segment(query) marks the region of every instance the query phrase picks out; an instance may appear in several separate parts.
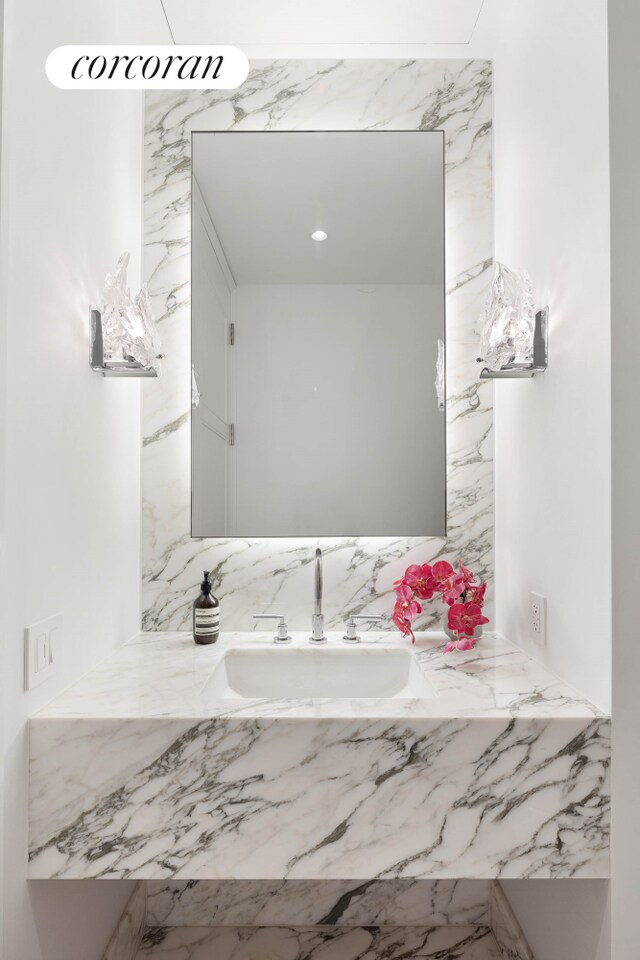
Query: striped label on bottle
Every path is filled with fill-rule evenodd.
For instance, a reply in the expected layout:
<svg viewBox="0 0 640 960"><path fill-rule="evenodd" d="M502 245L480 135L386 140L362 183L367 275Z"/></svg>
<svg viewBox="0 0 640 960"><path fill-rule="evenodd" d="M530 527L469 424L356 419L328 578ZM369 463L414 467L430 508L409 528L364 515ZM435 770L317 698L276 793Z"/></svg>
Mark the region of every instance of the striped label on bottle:
<svg viewBox="0 0 640 960"><path fill-rule="evenodd" d="M197 635L204 636L210 636L219 633L219 607L213 608L195 609L194 614L194 630Z"/></svg>

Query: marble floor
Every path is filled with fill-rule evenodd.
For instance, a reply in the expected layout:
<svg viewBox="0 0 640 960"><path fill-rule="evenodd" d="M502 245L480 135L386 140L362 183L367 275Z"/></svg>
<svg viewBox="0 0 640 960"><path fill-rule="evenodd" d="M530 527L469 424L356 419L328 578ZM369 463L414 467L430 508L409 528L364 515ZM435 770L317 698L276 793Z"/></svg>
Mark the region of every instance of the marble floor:
<svg viewBox="0 0 640 960"><path fill-rule="evenodd" d="M328 926L232 927L150 927L146 931L134 960L407 960L414 957L423 960L500 960L500 951L489 927L480 925L432 926L370 926L350 927Z"/></svg>

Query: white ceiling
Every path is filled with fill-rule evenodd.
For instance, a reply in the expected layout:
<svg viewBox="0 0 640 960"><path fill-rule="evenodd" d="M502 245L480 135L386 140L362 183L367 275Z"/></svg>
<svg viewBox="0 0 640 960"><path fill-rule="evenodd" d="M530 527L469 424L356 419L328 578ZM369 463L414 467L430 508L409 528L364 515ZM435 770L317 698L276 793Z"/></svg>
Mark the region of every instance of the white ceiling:
<svg viewBox="0 0 640 960"><path fill-rule="evenodd" d="M436 132L367 132L194 133L193 170L229 265L237 284L278 283L362 283L435 284L443 282L443 135ZM317 228L326 231L328 240L318 243L309 237Z"/></svg>
<svg viewBox="0 0 640 960"><path fill-rule="evenodd" d="M293 44L466 44L470 40L484 0L199 0L198 0L162 0L175 43L227 43L241 46Z"/></svg>

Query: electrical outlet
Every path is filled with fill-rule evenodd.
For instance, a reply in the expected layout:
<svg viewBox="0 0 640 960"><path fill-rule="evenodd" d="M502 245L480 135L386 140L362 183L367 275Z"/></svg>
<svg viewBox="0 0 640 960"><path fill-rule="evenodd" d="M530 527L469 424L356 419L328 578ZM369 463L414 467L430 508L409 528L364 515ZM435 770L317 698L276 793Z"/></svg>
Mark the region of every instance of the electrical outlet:
<svg viewBox="0 0 640 960"><path fill-rule="evenodd" d="M530 596L529 610L530 636L533 641L542 646L546 645L546 608L547 598L539 594L532 592Z"/></svg>
<svg viewBox="0 0 640 960"><path fill-rule="evenodd" d="M57 615L32 625L25 629L25 689L30 690L38 686L50 678L57 672L57 668L62 655L62 615Z"/></svg>

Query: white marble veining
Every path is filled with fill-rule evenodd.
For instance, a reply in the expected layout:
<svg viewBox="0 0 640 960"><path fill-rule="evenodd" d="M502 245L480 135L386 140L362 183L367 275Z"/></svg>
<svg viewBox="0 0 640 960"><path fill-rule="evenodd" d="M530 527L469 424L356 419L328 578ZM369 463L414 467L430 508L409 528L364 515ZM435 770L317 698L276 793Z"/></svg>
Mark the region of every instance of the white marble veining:
<svg viewBox="0 0 640 960"><path fill-rule="evenodd" d="M147 897L144 883L138 883L135 888L120 919L103 956L102 960L135 960L145 927Z"/></svg>
<svg viewBox="0 0 640 960"><path fill-rule="evenodd" d="M30 868L32 877L122 877L156 879L454 879L458 878L608 876L610 722L597 709L505 641L487 638L466 656L445 657L441 651L442 638L420 638L416 654L439 694L434 699L401 701L249 701L242 706L202 701L201 692L224 646L244 639L230 636L215 648L196 649L187 636L173 635L131 643L110 663L98 669L31 719Z"/></svg>
<svg viewBox="0 0 640 960"><path fill-rule="evenodd" d="M425 960L499 960L498 949L490 929L485 926L435 927L297 927L150 928L145 935L135 960L254 960L259 957L274 960L384 960L405 960L410 957Z"/></svg>
<svg viewBox="0 0 640 960"><path fill-rule="evenodd" d="M381 925L406 926L487 925L489 921L490 881L480 880L427 880L307 881L303 880L257 881L147 881L147 926L314 926L321 925L364 926Z"/></svg>
<svg viewBox="0 0 640 960"><path fill-rule="evenodd" d="M490 906L491 926L503 960L536 960L526 939L518 921L499 883L492 884Z"/></svg>
<svg viewBox="0 0 640 960"><path fill-rule="evenodd" d="M223 630L249 629L251 613L283 608L293 629L306 628L313 547L324 547L328 626L339 630L346 614L366 612L390 616L392 584L410 562L432 562L437 558L461 559L479 575L489 579L489 612L493 563L492 384L478 379L477 324L492 265L491 63L477 60L363 61L299 61L254 62L247 82L235 91L148 92L146 96L145 169L145 271L166 354L161 379L144 382L143 517L143 621L145 630L185 628L194 591L204 568L213 570L215 589L222 601ZM190 535L190 138L192 130L288 130L321 129L443 130L445 134L446 199L448 538L262 539L192 539ZM441 614L434 603L422 623L432 627Z"/></svg>

